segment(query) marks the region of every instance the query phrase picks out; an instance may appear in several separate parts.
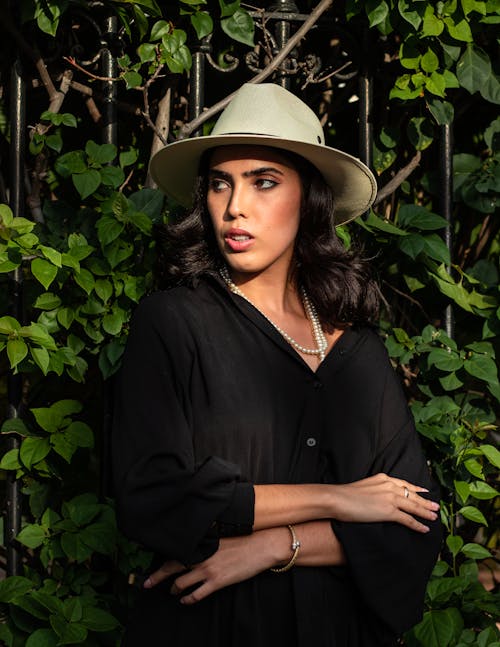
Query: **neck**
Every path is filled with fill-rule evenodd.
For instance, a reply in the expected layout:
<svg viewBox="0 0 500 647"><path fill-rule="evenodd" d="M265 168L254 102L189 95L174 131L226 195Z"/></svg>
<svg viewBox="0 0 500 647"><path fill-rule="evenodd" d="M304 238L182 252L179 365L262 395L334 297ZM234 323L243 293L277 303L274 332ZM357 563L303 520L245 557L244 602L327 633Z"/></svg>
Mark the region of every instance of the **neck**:
<svg viewBox="0 0 500 647"><path fill-rule="evenodd" d="M231 279L256 306L268 311L279 313L296 310L298 306L301 310L301 301L298 287L292 273L285 274L281 272L270 270L258 273L250 273L236 272L228 268L228 272Z"/></svg>

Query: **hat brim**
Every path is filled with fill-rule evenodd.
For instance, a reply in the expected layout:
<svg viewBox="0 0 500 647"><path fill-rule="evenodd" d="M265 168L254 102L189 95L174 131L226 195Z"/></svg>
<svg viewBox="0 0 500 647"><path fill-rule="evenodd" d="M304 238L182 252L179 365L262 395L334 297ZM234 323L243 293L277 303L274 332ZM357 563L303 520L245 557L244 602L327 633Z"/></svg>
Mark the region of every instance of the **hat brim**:
<svg viewBox="0 0 500 647"><path fill-rule="evenodd" d="M336 225L348 222L368 210L375 199L377 191L377 186L375 178L369 169L358 159L339 150L322 145L252 134L230 134L192 138L177 141L160 150L151 160L150 171L152 178L163 191L183 206L188 207L192 206L194 182L197 175L200 158L205 151L216 147L230 145L260 145L292 152L302 156L317 168L333 191L335 200L335 210L334 219Z"/></svg>

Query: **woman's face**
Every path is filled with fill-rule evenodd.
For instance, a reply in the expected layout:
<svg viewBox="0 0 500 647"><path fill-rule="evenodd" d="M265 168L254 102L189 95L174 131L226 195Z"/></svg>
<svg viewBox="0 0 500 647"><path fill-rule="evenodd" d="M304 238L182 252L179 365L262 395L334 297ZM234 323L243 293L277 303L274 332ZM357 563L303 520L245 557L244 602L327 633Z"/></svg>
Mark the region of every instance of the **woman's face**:
<svg viewBox="0 0 500 647"><path fill-rule="evenodd" d="M262 146L226 146L215 149L209 160L207 205L220 251L233 272L258 273L271 269L282 270L287 276L293 256L295 239L299 228L302 187L298 172L287 158L274 149Z"/></svg>

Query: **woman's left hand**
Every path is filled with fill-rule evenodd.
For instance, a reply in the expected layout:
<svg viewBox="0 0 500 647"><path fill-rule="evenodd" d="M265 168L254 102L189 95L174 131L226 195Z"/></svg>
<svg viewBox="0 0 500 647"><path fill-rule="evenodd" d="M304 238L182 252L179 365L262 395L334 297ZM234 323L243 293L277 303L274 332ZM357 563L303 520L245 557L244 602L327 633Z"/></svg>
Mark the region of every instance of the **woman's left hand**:
<svg viewBox="0 0 500 647"><path fill-rule="evenodd" d="M220 539L218 551L206 560L189 568L188 572L185 572L176 579L171 589L171 593L175 595L182 595L185 590L199 585L195 590L180 598L180 602L184 604L193 604L205 598L214 592L230 585L250 578L265 570L276 565L280 558L278 556L289 543L289 532L287 527L258 531L246 536L234 537ZM187 567L176 561L167 561L156 571L149 576L144 585L145 588L151 588L175 574L185 571Z"/></svg>

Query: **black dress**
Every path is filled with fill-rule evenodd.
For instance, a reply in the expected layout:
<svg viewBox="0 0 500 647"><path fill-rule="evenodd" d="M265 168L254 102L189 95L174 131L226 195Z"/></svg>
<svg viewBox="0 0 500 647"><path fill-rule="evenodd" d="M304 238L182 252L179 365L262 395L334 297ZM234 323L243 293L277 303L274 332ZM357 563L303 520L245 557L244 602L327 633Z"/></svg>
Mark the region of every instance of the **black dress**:
<svg viewBox="0 0 500 647"><path fill-rule="evenodd" d="M403 392L379 337L369 329L347 329L315 373L256 310L214 277L205 277L195 289L184 287L154 294L142 301L134 316L116 395L114 429L114 475L119 521L124 532L156 553L158 563L171 558L186 564L196 563L215 553L220 536L252 532L254 496L252 484L285 483L346 483L382 472L434 489ZM344 548L348 565L340 567L296 567L280 575L267 572L215 593L194 606L183 606L169 592L171 582L142 593L129 625L123 645L171 647L371 647L394 644L396 636L421 619L424 590L440 544L440 524L431 523L431 533L419 534L395 523L331 523Z"/></svg>

